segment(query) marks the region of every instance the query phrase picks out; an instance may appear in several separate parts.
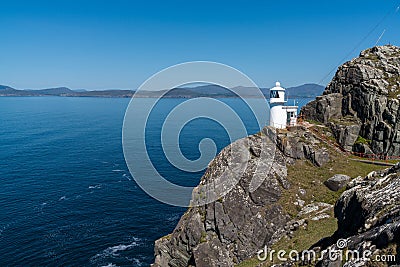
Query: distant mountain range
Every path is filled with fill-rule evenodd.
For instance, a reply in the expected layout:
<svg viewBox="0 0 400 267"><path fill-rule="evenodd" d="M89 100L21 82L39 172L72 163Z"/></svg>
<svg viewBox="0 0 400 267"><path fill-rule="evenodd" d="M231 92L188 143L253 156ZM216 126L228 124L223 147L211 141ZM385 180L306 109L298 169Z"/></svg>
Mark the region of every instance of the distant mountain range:
<svg viewBox="0 0 400 267"><path fill-rule="evenodd" d="M120 90L116 89L104 90L88 90L82 89L76 90L72 90L66 87L49 88L37 90L27 89L20 90L8 86L0 85L0 96L52 96L75 97L113 97L117 98L132 97L135 92L134 90ZM162 96L166 98L188 98L203 97L226 98L233 98L238 96L228 89L217 85L201 85L203 86L175 88L170 90L150 91L139 91L135 96L144 98L157 97ZM298 86L286 88L286 95L290 98L313 98L319 95L321 95L324 90L324 86L316 84L306 84ZM248 98L257 97L257 88L243 87L240 86L235 88L235 91ZM260 88L265 97L269 98L269 88Z"/></svg>

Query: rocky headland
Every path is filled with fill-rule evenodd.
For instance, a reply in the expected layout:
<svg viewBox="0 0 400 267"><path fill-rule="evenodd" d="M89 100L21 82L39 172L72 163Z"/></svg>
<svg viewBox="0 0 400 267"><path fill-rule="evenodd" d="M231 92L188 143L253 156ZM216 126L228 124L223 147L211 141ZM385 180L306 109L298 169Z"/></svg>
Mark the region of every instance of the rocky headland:
<svg viewBox="0 0 400 267"><path fill-rule="evenodd" d="M259 133L237 141L221 151L209 165L198 186L199 192L204 184L216 179L236 162L246 161L246 171L240 172L230 171L238 182L231 191L216 201L206 205L189 207L172 233L157 240L155 244L155 266L281 266L387 266L399 264L399 259L377 264L371 260L373 256L383 253L397 255L400 234L400 165L393 162L391 167L379 166L359 161L346 151L361 151L372 154L400 155L399 101L397 96L400 92L400 48L393 46L381 46L362 51L359 57L342 65L322 95L301 110L308 123L282 130L266 127ZM327 249L337 249L338 240L345 240L346 248L359 251L371 250L370 258L333 260L326 256L307 262L296 260L283 262L275 257L263 261L257 258L257 253L266 247L276 250L297 251L311 250L317 253ZM262 177L264 182L255 190L250 190L253 177Z"/></svg>
<svg viewBox="0 0 400 267"><path fill-rule="evenodd" d="M332 130L337 141L343 148L357 152L364 153L388 155L400 155L400 111L399 107L400 89L400 47L388 45L371 48L361 52L360 56L340 66L336 74L324 91L323 95L302 108L302 113L306 119L317 121L329 126Z"/></svg>

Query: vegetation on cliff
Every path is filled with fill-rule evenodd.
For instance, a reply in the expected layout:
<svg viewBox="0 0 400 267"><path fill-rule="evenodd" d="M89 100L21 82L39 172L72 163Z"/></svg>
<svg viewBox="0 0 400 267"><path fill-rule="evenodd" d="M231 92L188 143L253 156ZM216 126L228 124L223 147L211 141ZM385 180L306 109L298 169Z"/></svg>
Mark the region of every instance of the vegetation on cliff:
<svg viewBox="0 0 400 267"><path fill-rule="evenodd" d="M226 148L211 162L199 185L199 191L208 182L218 180L222 173L229 169L232 179L239 180L234 188L217 201L203 206L189 208L171 234L156 241L155 248L156 259L154 266L273 266L295 266L299 265L318 266L371 266L369 259L335 261L326 257L310 262L293 261L282 263L275 257L270 261L260 262L255 255L266 246L272 249L290 251L336 249L338 239L346 242L349 249L360 251L367 249L374 255L390 252L396 254L400 238L400 163L391 167L374 165L356 158L346 151L363 151L368 154L400 155L400 117L399 100L392 97L400 85L397 81L400 68L400 48L392 46L382 46L363 51L360 57L342 65L322 95L302 109L303 114L311 123L283 130L265 127L261 133L237 141ZM262 184L255 191L250 190L253 177L262 177ZM245 172L236 172L231 163L247 165Z"/></svg>

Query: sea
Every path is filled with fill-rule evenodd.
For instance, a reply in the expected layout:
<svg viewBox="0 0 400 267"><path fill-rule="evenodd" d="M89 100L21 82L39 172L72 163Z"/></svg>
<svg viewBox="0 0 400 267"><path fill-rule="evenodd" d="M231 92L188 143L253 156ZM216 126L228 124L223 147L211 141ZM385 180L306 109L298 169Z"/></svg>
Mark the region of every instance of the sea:
<svg viewBox="0 0 400 267"><path fill-rule="evenodd" d="M21 97L0 97L0 266L149 266L154 260L154 241L172 231L186 208L173 206L159 202L148 195L136 184L127 167L122 149L122 130L124 115L130 100L125 98ZM171 164L163 153L160 135L167 114L186 99L161 99L146 126L146 139L151 141L151 161L158 171L169 180L178 184L196 186L205 170L190 173L180 170ZM199 143L204 137L214 140L218 152L232 141L223 125L207 118L196 118L183 127L179 142L183 155L192 161L200 156ZM236 111L246 127L246 135L256 133L261 130L252 113L241 99L219 99ZM301 99L300 106L312 99ZM264 101L259 98L251 101Z"/></svg>

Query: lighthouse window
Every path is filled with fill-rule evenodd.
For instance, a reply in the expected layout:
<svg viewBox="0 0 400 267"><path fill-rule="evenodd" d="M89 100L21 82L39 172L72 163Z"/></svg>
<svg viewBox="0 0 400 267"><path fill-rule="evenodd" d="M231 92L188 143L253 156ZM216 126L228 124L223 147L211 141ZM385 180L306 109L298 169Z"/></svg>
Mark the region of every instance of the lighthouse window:
<svg viewBox="0 0 400 267"><path fill-rule="evenodd" d="M278 91L271 91L270 94L270 98L279 98L279 94Z"/></svg>

